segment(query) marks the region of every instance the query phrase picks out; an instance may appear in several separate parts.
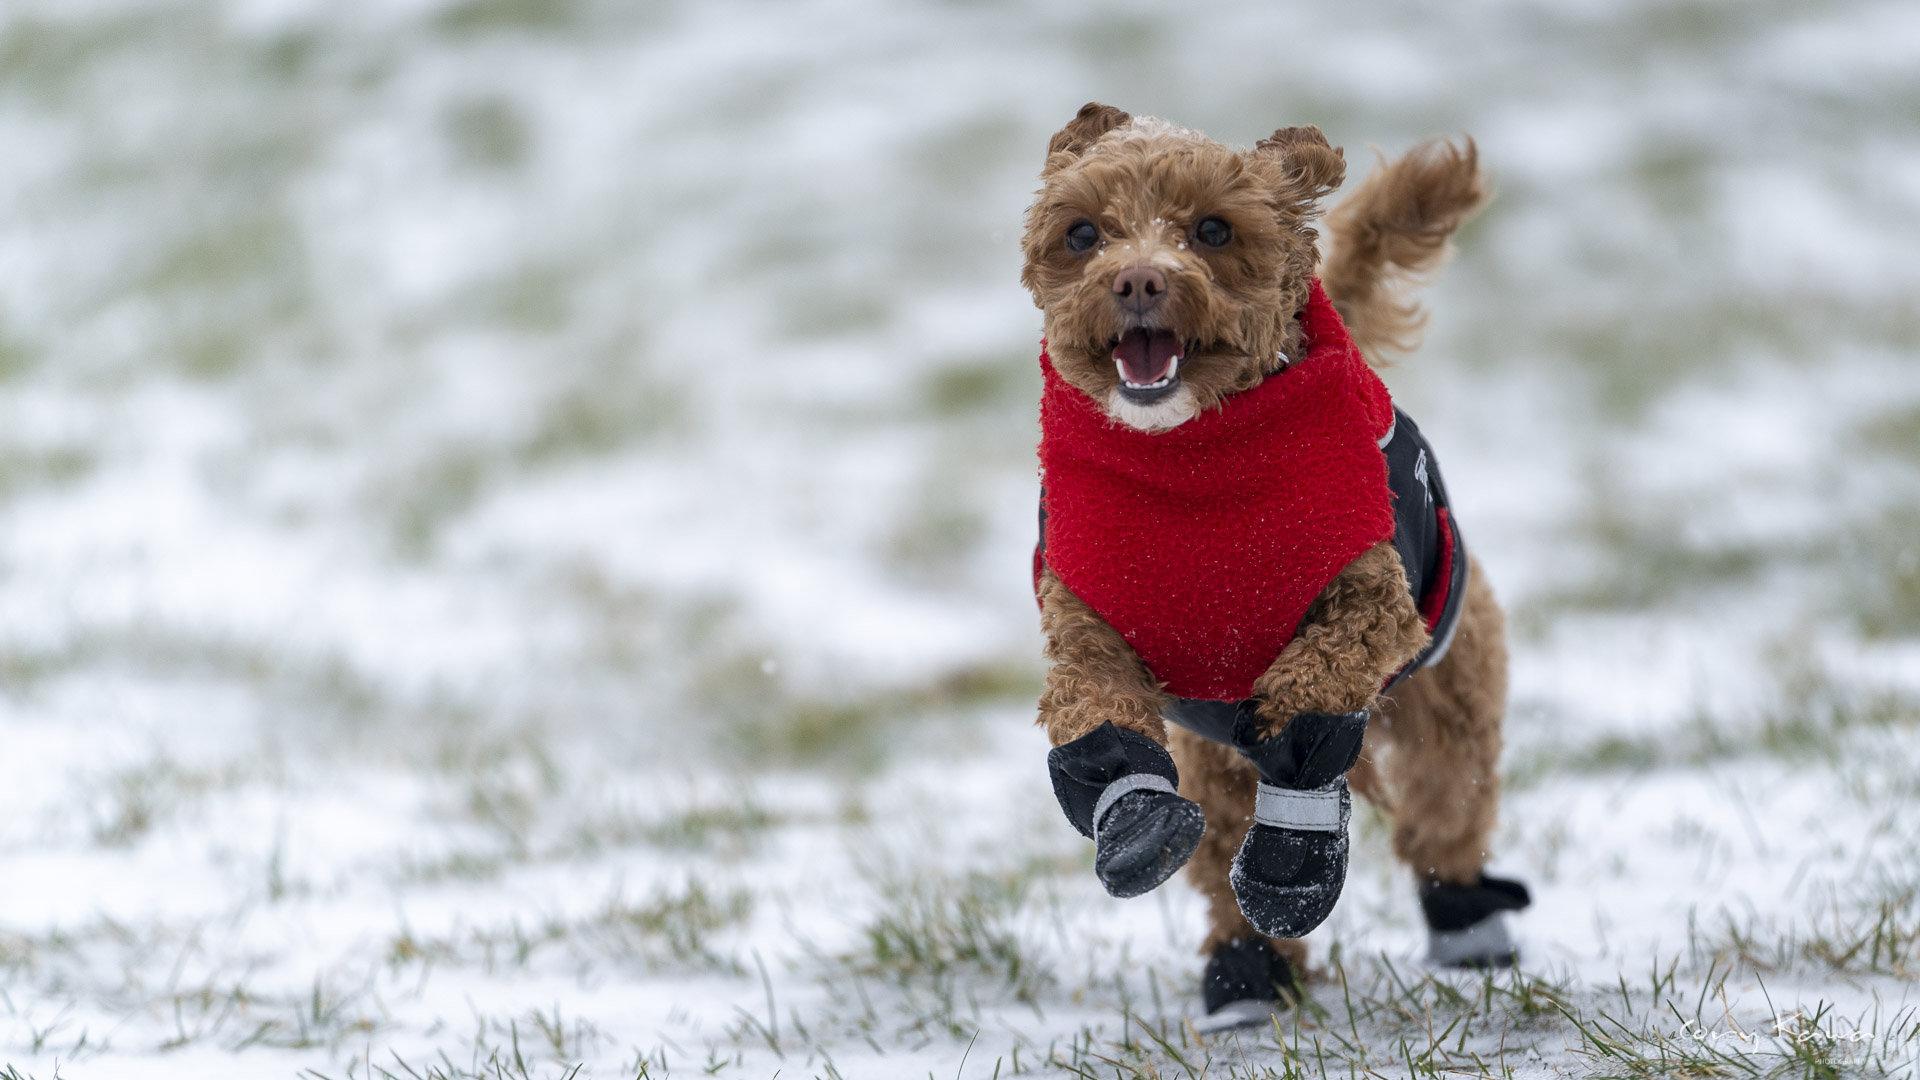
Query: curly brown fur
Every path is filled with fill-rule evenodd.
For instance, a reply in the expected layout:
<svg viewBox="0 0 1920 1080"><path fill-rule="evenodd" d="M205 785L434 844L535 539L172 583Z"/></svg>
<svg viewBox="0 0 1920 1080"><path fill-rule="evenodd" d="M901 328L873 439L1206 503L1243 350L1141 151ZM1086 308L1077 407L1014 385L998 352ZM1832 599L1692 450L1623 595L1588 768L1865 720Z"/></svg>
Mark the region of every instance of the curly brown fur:
<svg viewBox="0 0 1920 1080"><path fill-rule="evenodd" d="M1333 580L1310 606L1294 636L1253 686L1267 735L1276 734L1294 716L1303 712L1343 713L1371 707L1385 681L1422 650L1429 638L1408 588L1405 572L1392 543L1382 542L1361 555Z"/></svg>
<svg viewBox="0 0 1920 1080"><path fill-rule="evenodd" d="M1071 741L1108 722L1143 734L1165 746L1166 736L1162 713L1169 699L1126 640L1048 570L1040 582L1041 623L1046 640L1045 656L1051 662L1039 706L1039 719L1055 747Z"/></svg>
<svg viewBox="0 0 1920 1080"><path fill-rule="evenodd" d="M1378 785L1367 795L1384 804L1393 819L1393 851L1418 874L1450 883L1475 882L1486 860L1498 809L1500 756L1507 684L1507 656L1502 613L1477 563L1472 567L1464 609L1450 649L1440 663L1414 674L1383 699L1368 732L1366 752L1378 774Z"/></svg>
<svg viewBox="0 0 1920 1080"><path fill-rule="evenodd" d="M1238 151L1181 128L1091 103L1051 141L1041 189L1027 214L1022 281L1043 311L1049 352L1060 375L1124 421L1145 428L1173 426L1236 392L1256 385L1299 346L1295 315L1308 295L1318 256L1313 222L1320 198L1338 186L1345 173L1344 157L1313 127L1282 128L1250 150ZM1162 410L1165 421L1143 422L1121 404L1113 351L1124 333L1137 326L1170 332L1184 343L1175 390ZM1152 267L1166 276L1167 294L1149 313L1131 313L1115 300L1115 278L1133 267ZM1196 239L1195 228L1205 218L1220 218L1232 228L1229 243L1214 249ZM1099 241L1083 252L1069 249L1067 232L1082 221L1096 226Z"/></svg>
<svg viewBox="0 0 1920 1080"><path fill-rule="evenodd" d="M1410 290L1426 282L1448 257L1451 235L1485 205L1491 192L1478 164L1476 144L1468 137L1461 148L1439 138L1423 142L1388 166L1385 161L1356 191L1342 200L1325 218L1329 249L1321 273L1323 284L1357 343L1375 360L1384 352L1408 353L1417 347L1427 316Z"/></svg>

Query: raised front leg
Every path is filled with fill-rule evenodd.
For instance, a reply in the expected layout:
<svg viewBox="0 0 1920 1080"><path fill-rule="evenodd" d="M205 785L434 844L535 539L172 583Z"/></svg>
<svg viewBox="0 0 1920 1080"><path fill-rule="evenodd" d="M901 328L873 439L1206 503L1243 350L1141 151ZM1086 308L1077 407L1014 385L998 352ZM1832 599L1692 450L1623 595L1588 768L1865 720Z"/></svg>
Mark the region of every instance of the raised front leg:
<svg viewBox="0 0 1920 1080"><path fill-rule="evenodd" d="M1297 939L1323 922L1339 898L1346 874L1351 801L1344 776L1358 761L1370 707L1388 678L1422 649L1428 638L1408 590L1399 559L1390 544L1380 544L1354 561L1318 597L1294 638L1255 685L1255 697L1242 704L1232 741L1259 774L1252 822L1229 877L1243 915L1261 934Z"/></svg>
<svg viewBox="0 0 1920 1080"><path fill-rule="evenodd" d="M1139 657L1118 633L1049 572L1041 583L1042 623L1052 664L1040 703L1039 722L1046 726L1055 748L1049 753L1049 770L1057 799L1073 827L1096 842L1095 871L1110 894L1121 898L1139 895L1161 884L1185 863L1201 840L1206 824L1200 806L1177 795L1178 771L1165 746L1165 727L1160 713L1167 699Z"/></svg>
<svg viewBox="0 0 1920 1080"><path fill-rule="evenodd" d="M1139 733L1164 747L1166 740L1162 711L1170 700L1126 640L1050 571L1045 571L1040 586L1041 624L1046 638L1045 653L1050 665L1039 707L1039 719L1055 747L1070 742L1107 723Z"/></svg>
<svg viewBox="0 0 1920 1080"><path fill-rule="evenodd" d="M1277 734L1294 716L1303 713L1343 714L1370 708L1388 678L1419 653L1429 639L1409 590L1404 570L1391 543L1382 542L1349 564L1310 606L1295 636L1253 686L1263 737Z"/></svg>

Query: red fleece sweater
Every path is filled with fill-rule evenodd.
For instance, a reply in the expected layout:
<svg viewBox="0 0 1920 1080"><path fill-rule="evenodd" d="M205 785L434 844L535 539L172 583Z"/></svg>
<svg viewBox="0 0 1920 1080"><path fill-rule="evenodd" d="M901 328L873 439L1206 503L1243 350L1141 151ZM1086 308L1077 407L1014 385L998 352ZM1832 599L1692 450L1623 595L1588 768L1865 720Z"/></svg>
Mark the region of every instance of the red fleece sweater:
<svg viewBox="0 0 1920 1080"><path fill-rule="evenodd" d="M1392 429L1393 415L1389 392L1365 363L1317 280L1301 313L1306 351L1290 368L1171 430L1150 434L1113 422L1092 399L1057 375L1044 349L1040 455L1044 493L1043 563L1122 634L1169 693L1185 698L1242 700L1292 636L1308 606L1342 569L1370 547L1393 537L1394 520L1380 440Z"/></svg>

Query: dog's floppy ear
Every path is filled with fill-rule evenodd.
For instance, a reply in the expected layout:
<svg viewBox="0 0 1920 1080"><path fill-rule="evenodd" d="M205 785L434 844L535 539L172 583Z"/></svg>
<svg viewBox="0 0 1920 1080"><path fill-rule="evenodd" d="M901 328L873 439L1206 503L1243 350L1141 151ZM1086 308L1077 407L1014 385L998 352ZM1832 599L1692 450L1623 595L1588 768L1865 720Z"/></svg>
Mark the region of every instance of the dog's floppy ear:
<svg viewBox="0 0 1920 1080"><path fill-rule="evenodd" d="M1283 127L1256 144L1255 153L1269 155L1279 160L1286 169L1289 182L1296 188L1295 197L1301 202L1313 202L1336 190L1344 180L1346 165L1342 149L1331 146L1323 133L1316 125Z"/></svg>
<svg viewBox="0 0 1920 1080"><path fill-rule="evenodd" d="M1096 102L1089 102L1080 109L1074 119L1052 137L1049 143L1046 171L1050 172L1071 162L1107 132L1131 122L1132 116L1117 108ZM1066 160L1057 160L1057 155L1069 155Z"/></svg>

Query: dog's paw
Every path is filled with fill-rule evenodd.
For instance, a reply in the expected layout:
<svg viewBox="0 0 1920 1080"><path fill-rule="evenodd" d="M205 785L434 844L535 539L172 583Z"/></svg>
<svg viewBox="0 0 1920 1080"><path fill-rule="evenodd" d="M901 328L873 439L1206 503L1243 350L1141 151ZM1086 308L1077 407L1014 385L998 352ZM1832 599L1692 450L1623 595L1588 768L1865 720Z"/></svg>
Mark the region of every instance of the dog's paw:
<svg viewBox="0 0 1920 1080"><path fill-rule="evenodd" d="M1199 843L1205 828L1204 816L1198 804L1161 790L1134 790L1119 797L1096 826L1095 872L1109 893L1119 899L1140 895L1162 884L1187 862Z"/></svg>
<svg viewBox="0 0 1920 1080"><path fill-rule="evenodd" d="M1048 762L1053 786L1062 810L1078 831L1096 841L1095 872L1111 895L1124 898L1140 895L1161 884L1188 861L1205 831L1204 815L1198 805L1177 795L1177 771L1169 753L1148 737L1109 723L1050 752Z"/></svg>
<svg viewBox="0 0 1920 1080"><path fill-rule="evenodd" d="M1278 734L1263 739L1258 701L1242 702L1233 731L1234 744L1260 774L1253 820L1228 877L1242 912L1254 928L1271 937L1301 938L1326 919L1342 894L1348 863L1347 827L1352 805L1343 774L1357 761L1368 718L1366 711L1344 714L1305 713L1293 717Z"/></svg>
<svg viewBox="0 0 1920 1080"><path fill-rule="evenodd" d="M1474 884L1448 884L1432 881L1422 884L1420 901L1429 929L1428 963L1438 966L1466 968L1508 967L1518 961L1518 951L1505 921L1505 912L1522 910L1530 905L1530 895L1524 883L1482 875Z"/></svg>
<svg viewBox="0 0 1920 1080"><path fill-rule="evenodd" d="M1232 865L1229 880L1242 913L1256 930L1271 937L1299 938L1327 919L1342 893L1348 865L1347 821L1350 815L1350 797L1343 779L1326 788L1311 792L1295 792L1260 784L1255 818Z"/></svg>
<svg viewBox="0 0 1920 1080"><path fill-rule="evenodd" d="M1202 995L1206 1016L1194 1022L1195 1029L1203 1033L1267 1022L1269 1017L1292 1006L1296 977L1291 965L1262 939L1250 937L1232 940L1214 951L1202 976Z"/></svg>

